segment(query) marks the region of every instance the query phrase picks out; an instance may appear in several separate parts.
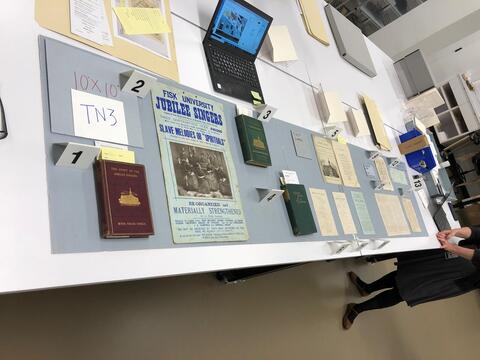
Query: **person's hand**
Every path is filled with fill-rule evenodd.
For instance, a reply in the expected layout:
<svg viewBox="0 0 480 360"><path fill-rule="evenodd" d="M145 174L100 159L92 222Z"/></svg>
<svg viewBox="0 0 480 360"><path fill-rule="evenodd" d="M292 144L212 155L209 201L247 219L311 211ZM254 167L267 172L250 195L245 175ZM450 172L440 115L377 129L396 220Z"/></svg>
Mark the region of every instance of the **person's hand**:
<svg viewBox="0 0 480 360"><path fill-rule="evenodd" d="M451 229L447 230L441 231L436 234L437 239L441 242L443 241L441 240L448 240L452 237L455 236L458 230L459 229Z"/></svg>
<svg viewBox="0 0 480 360"><path fill-rule="evenodd" d="M441 245L441 248L449 252L455 253L455 248L456 250L457 245L454 244L449 242L449 240L444 238L438 238L438 234L437 233L437 237Z"/></svg>

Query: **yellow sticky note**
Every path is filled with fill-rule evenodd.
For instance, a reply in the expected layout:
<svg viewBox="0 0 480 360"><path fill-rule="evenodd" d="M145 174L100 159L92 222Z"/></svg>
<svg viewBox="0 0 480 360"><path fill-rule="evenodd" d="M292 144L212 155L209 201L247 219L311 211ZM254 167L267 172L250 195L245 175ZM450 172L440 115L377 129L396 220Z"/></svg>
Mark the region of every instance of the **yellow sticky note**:
<svg viewBox="0 0 480 360"><path fill-rule="evenodd" d="M347 141L346 137L341 134L340 133L337 137L337 141L341 144L347 144Z"/></svg>
<svg viewBox="0 0 480 360"><path fill-rule="evenodd" d="M257 100L260 101L262 101L262 98L260 94L256 91L253 91L252 89L251 93L252 97Z"/></svg>
<svg viewBox="0 0 480 360"><path fill-rule="evenodd" d="M166 33L170 33L171 30L164 16L159 8L122 7L114 7L114 10L124 30L127 35L155 34Z"/></svg>
<svg viewBox="0 0 480 360"><path fill-rule="evenodd" d="M107 147L102 147L101 150L99 157L100 160L104 160L117 161L127 163L135 164L135 154L133 151Z"/></svg>
<svg viewBox="0 0 480 360"><path fill-rule="evenodd" d="M253 103L255 106L262 105L264 104L260 101L254 99L253 102Z"/></svg>

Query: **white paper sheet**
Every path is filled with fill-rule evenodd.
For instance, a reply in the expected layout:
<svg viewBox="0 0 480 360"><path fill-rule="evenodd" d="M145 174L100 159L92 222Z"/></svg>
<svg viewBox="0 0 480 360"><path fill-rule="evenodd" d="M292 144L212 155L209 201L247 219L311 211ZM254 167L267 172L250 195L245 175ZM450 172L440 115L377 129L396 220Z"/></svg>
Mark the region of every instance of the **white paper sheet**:
<svg viewBox="0 0 480 360"><path fill-rule="evenodd" d="M128 137L123 102L71 89L72 99L72 105L74 125L74 131L76 136L106 141L128 145Z"/></svg>
<svg viewBox="0 0 480 360"><path fill-rule="evenodd" d="M282 170L282 174L284 179L285 184L300 184L296 171L284 170Z"/></svg>
<svg viewBox="0 0 480 360"><path fill-rule="evenodd" d="M383 185L383 190L392 191L394 191L394 188L390 178L387 166L385 160L381 157L377 157L374 161L378 174L380 181L384 186Z"/></svg>
<svg viewBox="0 0 480 360"><path fill-rule="evenodd" d="M100 45L106 45L113 46L112 37L106 13L104 0L70 0L70 24L72 33L94 42Z"/></svg>
<svg viewBox="0 0 480 360"><path fill-rule="evenodd" d="M337 211L340 219L344 234L356 234L357 232L356 228L345 193L337 192L332 192Z"/></svg>
<svg viewBox="0 0 480 360"><path fill-rule="evenodd" d="M324 236L334 236L338 235L338 233L331 209L330 205L326 191L322 189L310 188L310 192L321 234Z"/></svg>
<svg viewBox="0 0 480 360"><path fill-rule="evenodd" d="M388 235L389 236L410 235L410 229L406 219L398 196L394 195L376 193L375 196L380 213Z"/></svg>

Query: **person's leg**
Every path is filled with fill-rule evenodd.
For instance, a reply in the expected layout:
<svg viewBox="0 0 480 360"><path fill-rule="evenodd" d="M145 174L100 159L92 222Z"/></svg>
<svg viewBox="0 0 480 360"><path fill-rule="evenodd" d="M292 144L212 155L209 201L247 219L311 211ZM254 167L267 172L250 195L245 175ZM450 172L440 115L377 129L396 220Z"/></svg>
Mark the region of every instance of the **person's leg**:
<svg viewBox="0 0 480 360"><path fill-rule="evenodd" d="M350 279L357 289L362 296L367 296L373 292L378 291L384 289L388 289L396 287L396 276L398 272L394 271L369 284L360 279L354 272L349 272L348 275Z"/></svg>
<svg viewBox="0 0 480 360"><path fill-rule="evenodd" d="M363 312L366 311L391 307L403 301L403 300L397 288L395 287L392 289L387 290L364 302L357 304L348 304L346 312L343 319L343 325L344 329L349 329L358 315Z"/></svg>

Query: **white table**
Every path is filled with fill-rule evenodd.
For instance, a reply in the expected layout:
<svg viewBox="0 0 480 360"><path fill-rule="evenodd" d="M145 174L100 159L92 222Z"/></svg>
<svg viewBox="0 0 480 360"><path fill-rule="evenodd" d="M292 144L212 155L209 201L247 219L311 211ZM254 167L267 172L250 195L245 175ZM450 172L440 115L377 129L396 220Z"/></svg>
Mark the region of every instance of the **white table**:
<svg viewBox="0 0 480 360"><path fill-rule="evenodd" d="M85 284L165 276L243 267L310 261L439 247L433 236L417 238L396 238L380 250L376 250L373 243L360 251L353 249L334 256L328 242L305 242L281 244L212 246L204 247L51 255L48 210L48 196L46 178L43 130L38 43L37 36L42 34L105 56L104 54L39 27L34 20L34 0L24 0L11 3L0 12L0 92L5 108L10 135L0 142L0 243L0 293ZM397 131L404 130L401 104L404 98L391 60L371 42L367 40L378 74L375 78L370 78L347 63L339 56L325 16L324 21L331 40L330 47L323 46L305 32L296 2L292 0L252 0L251 2L272 15L276 25L288 25L300 60L290 64L272 64L266 51L262 50L257 65L265 97L269 103L279 109L275 117L313 130L324 131L313 95L320 84L323 88L340 92L344 102L359 109L358 93L367 93L377 101L389 125L387 131L392 143L396 143ZM205 32L198 27L206 28L216 4L215 0L171 0L174 29L181 83L204 92L221 96L213 92L201 44ZM375 149L370 137L356 138L349 136L350 142L368 149ZM430 235L436 233L436 228L428 212L419 203ZM345 131L347 135L352 134L347 124ZM396 148L391 154L398 154Z"/></svg>

